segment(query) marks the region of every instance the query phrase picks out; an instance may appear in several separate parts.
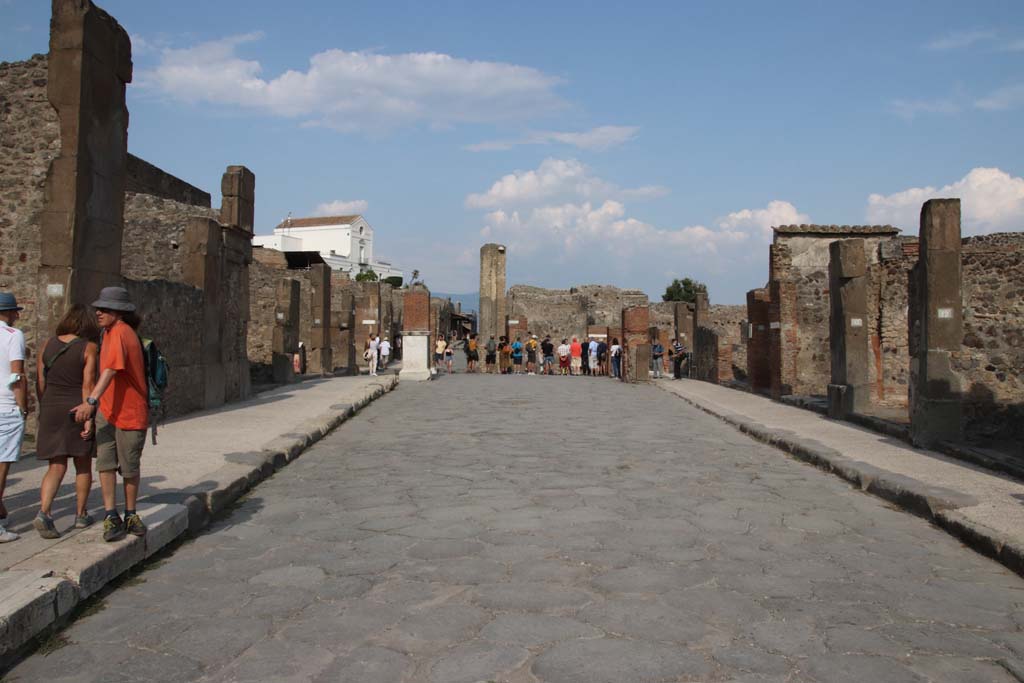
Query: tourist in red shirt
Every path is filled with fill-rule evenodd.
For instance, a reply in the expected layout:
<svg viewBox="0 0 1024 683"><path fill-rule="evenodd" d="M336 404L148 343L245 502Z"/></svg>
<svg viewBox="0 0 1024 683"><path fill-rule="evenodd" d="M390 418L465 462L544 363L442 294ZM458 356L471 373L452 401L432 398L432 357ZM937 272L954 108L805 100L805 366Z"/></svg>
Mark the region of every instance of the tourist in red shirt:
<svg viewBox="0 0 1024 683"><path fill-rule="evenodd" d="M582 359L582 346L576 337L573 337L570 347L571 361L571 375L581 375Z"/></svg>
<svg viewBox="0 0 1024 683"><path fill-rule="evenodd" d="M107 287L101 291L99 299L93 303L103 335L100 353L100 378L88 398L75 409L76 420L83 422L96 414L97 463L105 511L103 540L114 541L124 538L127 532L139 536L146 534L146 527L137 513L136 506L141 473L140 466L148 420L148 390L141 343L135 330L139 320L127 291L121 287ZM117 471L122 475L125 498L125 515L123 522L118 514L116 502Z"/></svg>

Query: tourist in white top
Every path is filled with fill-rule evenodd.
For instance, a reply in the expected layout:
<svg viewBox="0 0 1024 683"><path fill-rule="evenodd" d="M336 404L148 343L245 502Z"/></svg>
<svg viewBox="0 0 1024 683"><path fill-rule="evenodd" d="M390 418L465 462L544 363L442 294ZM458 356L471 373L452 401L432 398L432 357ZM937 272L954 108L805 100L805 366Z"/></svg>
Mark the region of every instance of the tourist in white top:
<svg viewBox="0 0 1024 683"><path fill-rule="evenodd" d="M368 353L369 355L368 359L369 372L370 376L376 376L380 341L378 336L374 336L369 343Z"/></svg>
<svg viewBox="0 0 1024 683"><path fill-rule="evenodd" d="M10 464L19 459L27 414L27 380L25 376L26 347L23 333L12 326L19 318L20 308L13 294L0 291L0 543L17 540L20 536L5 529L7 510L3 503L3 496Z"/></svg>
<svg viewBox="0 0 1024 683"><path fill-rule="evenodd" d="M391 350L391 346L388 338L386 336L380 344L379 349L380 362L379 364L381 369L386 369L388 363Z"/></svg>

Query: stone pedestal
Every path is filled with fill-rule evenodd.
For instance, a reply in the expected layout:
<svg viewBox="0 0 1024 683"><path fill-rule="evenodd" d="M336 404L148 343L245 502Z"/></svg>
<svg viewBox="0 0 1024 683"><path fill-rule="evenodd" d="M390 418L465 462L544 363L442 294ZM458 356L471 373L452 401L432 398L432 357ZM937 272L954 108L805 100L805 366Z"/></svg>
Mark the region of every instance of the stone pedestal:
<svg viewBox="0 0 1024 683"><path fill-rule="evenodd" d="M430 380L432 376L429 361L430 357L429 334L422 332L404 331L402 336L403 341L402 348L403 352L402 367L399 375L400 381L419 381Z"/></svg>

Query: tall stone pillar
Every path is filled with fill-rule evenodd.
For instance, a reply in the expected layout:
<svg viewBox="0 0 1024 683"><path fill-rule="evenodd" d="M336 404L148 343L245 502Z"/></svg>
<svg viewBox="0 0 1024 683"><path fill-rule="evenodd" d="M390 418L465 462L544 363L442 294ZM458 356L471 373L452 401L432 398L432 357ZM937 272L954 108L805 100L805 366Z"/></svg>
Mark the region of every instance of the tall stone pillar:
<svg viewBox="0 0 1024 683"><path fill-rule="evenodd" d="M770 293L767 287L748 291L747 296L747 306L749 326L747 340L747 369L751 390L756 393L767 393L771 388L769 321Z"/></svg>
<svg viewBox="0 0 1024 683"><path fill-rule="evenodd" d="M70 303L91 304L103 286L121 284L121 248L126 177L128 113L125 102L126 84L133 80L130 37L115 19L88 0L53 0L48 67L47 97L57 113L61 134L61 150L49 168L46 184L46 207L41 215L38 329L52 331Z"/></svg>
<svg viewBox="0 0 1024 683"><path fill-rule="evenodd" d="M183 236L184 256L182 267L182 274L184 282L203 291L203 325L199 332L201 340L201 363L204 382L203 408L222 406L225 401L225 372L222 360L222 348L223 344L222 327L223 312L222 289L223 247L220 224L214 219L194 216L188 223Z"/></svg>
<svg viewBox="0 0 1024 683"><path fill-rule="evenodd" d="M307 366L312 374L332 375L334 366L332 346L331 285L331 268L325 264L315 264L310 269L310 280L312 287L310 313L310 347L307 357Z"/></svg>
<svg viewBox="0 0 1024 683"><path fill-rule="evenodd" d="M254 198L255 176L247 167L239 165L228 166L222 177L222 191L221 222L226 225L236 226L252 234L254 223Z"/></svg>
<svg viewBox="0 0 1024 683"><path fill-rule="evenodd" d="M931 199L921 209L919 238L920 254L915 271L915 300L911 304L910 326L917 329L917 341L911 361L911 436L915 445L926 447L942 441L956 441L961 437L961 379L952 366L952 354L960 352L963 339L961 277L961 241L960 230L961 208L959 199Z"/></svg>
<svg viewBox="0 0 1024 683"><path fill-rule="evenodd" d="M831 381L828 387L829 416L840 420L867 408L870 404L868 331L867 324L867 302L868 284L865 239L834 240L830 245L829 281L830 301L830 337Z"/></svg>
<svg viewBox="0 0 1024 683"><path fill-rule="evenodd" d="M290 278L283 278L278 283L276 294L275 319L272 342L272 366L274 382L283 384L294 381L293 356L298 351L300 311L300 284L298 280Z"/></svg>
<svg viewBox="0 0 1024 683"><path fill-rule="evenodd" d="M404 292L403 310L402 355L402 368L399 374L401 380L423 381L431 379L430 360L430 338L432 321L431 300L429 290L421 285L414 285Z"/></svg>
<svg viewBox="0 0 1024 683"><path fill-rule="evenodd" d="M626 346L625 363L622 380L628 382L644 382L649 381L650 376L649 372L651 360L650 327L650 317L648 305L625 307L622 311L622 326L623 342Z"/></svg>
<svg viewBox="0 0 1024 683"><path fill-rule="evenodd" d="M492 334L496 339L505 333L505 323L507 318L506 307L506 246L497 244L489 243L482 246L480 252L479 333L485 340Z"/></svg>

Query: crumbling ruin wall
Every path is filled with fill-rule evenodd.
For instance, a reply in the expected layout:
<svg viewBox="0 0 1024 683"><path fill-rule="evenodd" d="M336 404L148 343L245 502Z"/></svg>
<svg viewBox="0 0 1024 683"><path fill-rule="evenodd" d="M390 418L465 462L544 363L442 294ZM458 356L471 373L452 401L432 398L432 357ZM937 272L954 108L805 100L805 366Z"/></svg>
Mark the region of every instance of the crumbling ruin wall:
<svg viewBox="0 0 1024 683"><path fill-rule="evenodd" d="M695 348L692 358L692 368L691 373L693 378L714 383L721 383L731 381L734 377L733 373L732 344L726 342L716 329L700 326L695 333Z"/></svg>
<svg viewBox="0 0 1024 683"><path fill-rule="evenodd" d="M128 153L126 168L126 193L148 195L173 201L177 203L207 208L211 208L211 195L208 193L138 157Z"/></svg>
<svg viewBox="0 0 1024 683"><path fill-rule="evenodd" d="M166 279L180 282L182 278L182 262L180 250L188 220L195 216L219 219L219 209L212 209L208 206L189 204L148 194L128 192L125 196L124 226L121 268L126 277L140 279Z"/></svg>
<svg viewBox="0 0 1024 683"><path fill-rule="evenodd" d="M872 389L870 395L872 404L890 407L907 407L908 401L910 353L908 335L909 285L910 273L919 256L917 238L896 237L879 243L879 260L868 265L869 280L867 308L869 356L868 381Z"/></svg>
<svg viewBox="0 0 1024 683"><path fill-rule="evenodd" d="M708 317L708 327L717 333L719 347L728 347L728 351L720 348L720 364L728 363L730 367L727 374L724 370L719 372L719 376L724 377L728 374L731 378L742 381L747 377L747 352L746 343L742 336L742 325L747 319L747 309L745 305L724 305L718 304L709 306Z"/></svg>
<svg viewBox="0 0 1024 683"><path fill-rule="evenodd" d="M759 288L748 292L746 309L749 328L746 344L747 378L751 391L758 393L768 393L771 386L769 315L770 293L768 288Z"/></svg>
<svg viewBox="0 0 1024 683"><path fill-rule="evenodd" d="M38 329L37 298L42 294L39 290L38 273L41 264L40 245L40 216L46 206L45 189L48 168L60 151L60 132L57 115L47 96L47 77L48 61L46 55L36 55L27 61L15 62L0 62L0 290L13 292L24 310L17 326L25 333L29 357L29 374L34 377L34 361L36 348L50 332ZM34 392L30 392L30 401L34 402Z"/></svg>
<svg viewBox="0 0 1024 683"><path fill-rule="evenodd" d="M635 289L622 289L613 286L588 284L576 287L569 291L583 296L589 324L601 326L618 327L620 323L621 311L626 308L649 305L649 299L643 291Z"/></svg>
<svg viewBox="0 0 1024 683"><path fill-rule="evenodd" d="M555 290L523 285L516 285L509 289L507 307L509 319L528 319L532 331L541 338L550 335L553 340L570 339L574 336L581 337L587 333L588 317L585 299L580 295L569 290Z"/></svg>
<svg viewBox="0 0 1024 683"><path fill-rule="evenodd" d="M356 357L356 348L354 344L356 283L343 271L331 271L331 308L333 332L332 337L332 354L335 372L341 374L354 374L358 372Z"/></svg>
<svg viewBox="0 0 1024 683"><path fill-rule="evenodd" d="M273 381L272 361L274 328L276 324L275 312L278 282L288 276L287 262L283 253L275 250L263 248L255 248L249 270L249 290L250 304L247 343L247 355L250 365L250 375L254 384L267 384Z"/></svg>
<svg viewBox="0 0 1024 683"><path fill-rule="evenodd" d="M1019 444L1024 442L1024 233L1000 233L966 238L962 242L963 312L963 344L960 352L953 357L954 370L961 375L964 395L962 408L963 432L966 439Z"/></svg>

